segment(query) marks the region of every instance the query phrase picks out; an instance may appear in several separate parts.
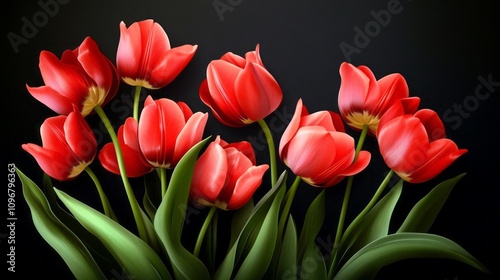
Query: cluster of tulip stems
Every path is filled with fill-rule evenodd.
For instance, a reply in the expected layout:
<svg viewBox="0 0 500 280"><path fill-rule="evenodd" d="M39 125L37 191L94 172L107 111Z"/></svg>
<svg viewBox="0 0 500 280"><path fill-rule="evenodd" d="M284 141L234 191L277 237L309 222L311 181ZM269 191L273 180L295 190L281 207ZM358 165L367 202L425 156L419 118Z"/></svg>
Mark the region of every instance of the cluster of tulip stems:
<svg viewBox="0 0 500 280"><path fill-rule="evenodd" d="M46 175L42 189L18 169L24 193L38 231L61 256L77 279L103 279L109 276L110 267L118 268L136 279L314 279L364 279L375 276L381 267L405 258L438 256L458 260L486 272L486 268L463 248L449 239L427 232L453 187L465 173L445 181L433 189L415 205L396 233L389 232L390 218L404 182L410 188L434 178L468 150L460 148L445 135L445 128L437 113L430 109L420 109L420 99L410 95L405 78L397 72L377 79L368 67L342 63L339 70L341 81L338 97L338 113L331 110L309 112L301 99L297 100L294 114L277 144L265 120L282 104L283 93L278 82L263 64L258 45L243 56L228 52L208 64L205 78L199 86L199 97L219 122L233 129L258 123L266 137L270 163L258 163L251 143L247 141L227 142L222 135L204 137L209 112L195 112L184 102L148 94L140 103L142 93L167 87L184 69L196 54L197 44L171 47L168 36L158 22L148 19L127 26L122 21L115 63L105 56L91 37L87 37L77 48L65 51L60 58L46 49L40 53L39 66L44 86L25 86L31 95L58 115L46 118L40 128L42 146L32 143L23 144L22 148L32 156ZM370 164L371 152L362 149L366 137L374 137L388 172L366 207L345 227L347 207L355 176ZM122 226L97 177L90 167L97 157L102 168L121 178L136 226L128 229ZM336 186L346 188L333 247L328 256L319 255L315 240L322 226L325 214L325 191ZM103 208L95 209L72 197L54 184L52 180L69 183L85 171L93 179ZM135 88L133 115L126 118L116 132L106 113L106 106L117 94L121 82ZM302 229L297 228L291 209L296 191L301 182L322 190L306 210ZM181 239L186 207L196 207L207 211L195 244L185 245ZM230 241L217 240L216 211L234 211ZM86 118L96 113L110 134L111 141L100 148ZM129 178L148 178L146 186L132 186ZM401 180L389 190L385 190L389 180L396 175ZM360 133L357 141L345 131L345 125ZM257 201L256 191L268 184L265 195ZM138 200L133 188L144 188L144 197ZM283 162L288 169L279 174L276 160ZM287 180L289 173L295 175L290 185ZM271 182L262 182L268 171Z"/></svg>

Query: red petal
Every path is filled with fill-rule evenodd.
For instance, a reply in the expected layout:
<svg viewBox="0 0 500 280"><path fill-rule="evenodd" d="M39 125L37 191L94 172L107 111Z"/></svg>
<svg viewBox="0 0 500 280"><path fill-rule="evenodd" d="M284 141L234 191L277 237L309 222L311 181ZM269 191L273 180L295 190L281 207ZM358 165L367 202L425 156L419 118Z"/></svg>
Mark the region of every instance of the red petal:
<svg viewBox="0 0 500 280"><path fill-rule="evenodd" d="M83 117L79 112L71 112L68 116L64 124L64 129L65 137L66 141L73 152L78 156L80 160L88 163L92 162L97 152L97 143L94 135L92 131L87 123Z"/></svg>
<svg viewBox="0 0 500 280"><path fill-rule="evenodd" d="M62 154L58 151L54 151L46 149L34 144L23 144L22 148L33 156L42 170L46 173L51 177L60 181L69 180L68 176L69 176L74 166L78 164L76 160L70 155Z"/></svg>
<svg viewBox="0 0 500 280"><path fill-rule="evenodd" d="M264 174L268 168L268 165L262 165L258 166L254 166L248 169L238 180L235 187L232 195L228 203L227 208L229 210L233 210L238 209L244 206L250 199L261 184L262 178Z"/></svg>
<svg viewBox="0 0 500 280"><path fill-rule="evenodd" d="M415 117L417 117L425 127L430 142L446 137L444 124L443 123L438 115L435 111L428 109L422 109L415 113Z"/></svg>
<svg viewBox="0 0 500 280"><path fill-rule="evenodd" d="M354 111L361 111L368 93L370 85L370 80L363 71L357 68L353 65L349 63L343 62L340 67L341 84L338 96L338 104L341 115L345 116Z"/></svg>
<svg viewBox="0 0 500 280"><path fill-rule="evenodd" d="M26 86L29 92L35 99L44 104L49 108L55 112L61 115L67 115L73 111L73 105L72 100L66 97L61 95L56 91L49 86L33 87ZM81 111L81 104L79 108Z"/></svg>
<svg viewBox="0 0 500 280"><path fill-rule="evenodd" d="M89 75L95 84L100 87L105 89L107 91L112 88L114 88L114 86L117 82L117 75L116 70L108 58L103 55L99 49L96 43L88 36L83 42L79 48L79 53L78 58L87 75ZM93 86L91 84L87 86Z"/></svg>
<svg viewBox="0 0 500 280"><path fill-rule="evenodd" d="M188 120L182 129L177 137L175 147L172 163L175 166L180 159L184 156L184 154L196 144L201 141L208 118L208 114L206 113L197 112Z"/></svg>
<svg viewBox="0 0 500 280"><path fill-rule="evenodd" d="M156 88L160 88L165 86L170 83L176 78L192 59L197 49L198 45L184 45L179 47L173 48L165 53L154 54L152 55L162 59L154 62L155 64L150 66L151 76L148 82Z"/></svg>
<svg viewBox="0 0 500 280"><path fill-rule="evenodd" d="M369 108L369 111L374 115L380 117L390 106L396 102L399 102L400 99L408 97L409 93L408 86L403 76L397 73L393 73L395 74L390 74L378 80L379 93L366 96L368 97L365 104L365 108Z"/></svg>
<svg viewBox="0 0 500 280"><path fill-rule="evenodd" d="M283 96L281 89L277 82L269 72L263 67L255 63L251 63L247 61L245 68L239 74L235 82L235 92L237 101L240 105L241 109L246 117L251 120L256 121L264 118L273 112L281 103Z"/></svg>
<svg viewBox="0 0 500 280"><path fill-rule="evenodd" d="M120 24L120 38L118 46L116 60L118 72L121 77L137 78L139 67L141 60L142 53L141 30L139 24L137 23L132 24L128 29L123 21Z"/></svg>
<svg viewBox="0 0 500 280"><path fill-rule="evenodd" d="M279 145L279 154L281 159L283 160L286 158L287 150L286 148L290 141L293 137L299 128L300 122L301 122L301 118L307 111L303 105L302 100L303 99L299 99L296 105L296 108L294 114L285 130L282 134Z"/></svg>

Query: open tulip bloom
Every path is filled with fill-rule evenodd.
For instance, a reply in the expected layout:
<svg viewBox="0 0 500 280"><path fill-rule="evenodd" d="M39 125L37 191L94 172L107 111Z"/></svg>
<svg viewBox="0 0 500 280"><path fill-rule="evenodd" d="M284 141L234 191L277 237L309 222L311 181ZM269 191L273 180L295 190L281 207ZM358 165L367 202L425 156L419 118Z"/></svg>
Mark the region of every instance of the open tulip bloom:
<svg viewBox="0 0 500 280"><path fill-rule="evenodd" d="M262 62L258 46L243 57L228 52L206 66L206 78L200 83L198 96L217 121L233 130L258 122L267 140L269 162L259 162L251 143L242 139L230 142L218 133L213 139L206 129L209 113L193 111L188 104L164 97L147 95L142 109L134 102L134 113L119 124L117 133L102 107L115 96L120 81L132 86L158 89L168 84L179 74L194 55L197 46L187 45L171 49L167 36L159 24L149 19L129 25L120 24L121 35L117 55L117 69L99 50L95 41L87 37L77 49L65 52L60 60L48 51L42 51L39 66L45 85L37 88L27 86L29 94L59 114L45 119L40 129L42 146L30 142L21 148L32 155L44 173L43 186L39 186L17 167L16 171L23 185L23 195L31 211L36 230L60 256L77 279L112 279L118 270L135 279L372 279L383 266L408 258L446 258L464 263L488 274L488 269L465 249L450 239L428 232L453 188L466 173L441 181L412 207L401 225L395 227L390 220L403 188L419 188L418 184L435 179L467 151L445 137L445 126L432 109L418 109L420 98L409 96L409 89L402 74L390 74L378 80L367 66L356 67L346 62L340 65L339 114L334 107L310 113L299 97L294 115L280 138L277 155L273 136L265 119L281 105L283 94L277 81ZM365 207L348 224L346 219L352 188L366 189L355 176L364 176L374 157L380 155L387 168L386 175ZM325 206L326 197L333 188L344 193L333 245L325 255L321 255L316 242L329 211ZM103 187L91 168L100 168L122 182L113 184L112 191L125 191L132 214L116 215ZM101 207L91 206L65 192L65 188L77 181L84 170L93 180L102 203ZM109 133L110 141L99 146L85 117L95 111ZM297 188L307 188L318 193L306 208L292 207ZM363 150L364 142L375 140L378 150ZM345 124L359 134L357 140L345 131ZM283 171L278 175L278 160L283 163ZM298 215L305 218L298 224L295 219Z"/></svg>

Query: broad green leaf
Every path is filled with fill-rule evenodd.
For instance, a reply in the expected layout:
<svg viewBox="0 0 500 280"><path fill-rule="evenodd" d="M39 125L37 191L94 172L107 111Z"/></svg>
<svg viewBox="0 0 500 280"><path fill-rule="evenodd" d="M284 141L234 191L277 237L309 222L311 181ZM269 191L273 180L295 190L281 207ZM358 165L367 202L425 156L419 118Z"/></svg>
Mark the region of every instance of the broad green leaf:
<svg viewBox="0 0 500 280"><path fill-rule="evenodd" d="M397 232L426 232L429 230L436 218L447 199L452 190L456 184L465 174L464 173L440 183L436 186L414 206Z"/></svg>
<svg viewBox="0 0 500 280"><path fill-rule="evenodd" d="M353 226L351 231L345 234L342 238L339 253L341 258L339 263L342 264L344 262L365 245L377 239L388 235L391 217L395 206L401 194L403 184L403 180L399 180L399 182L379 201L375 205L359 222L359 223Z"/></svg>
<svg viewBox="0 0 500 280"><path fill-rule="evenodd" d="M246 205L239 209L235 211L232 218L231 227L231 235L230 239L229 248L235 243L241 231L251 215L254 208L253 198L251 198L249 202Z"/></svg>
<svg viewBox="0 0 500 280"><path fill-rule="evenodd" d="M395 262L411 258L442 258L460 261L488 274L488 269L462 247L453 241L444 237L437 235L425 233L405 233L392 234L378 239L365 246L350 258L338 272L334 278L338 280L348 279L351 280L362 280L371 279L380 268Z"/></svg>
<svg viewBox="0 0 500 280"><path fill-rule="evenodd" d="M232 279L234 269L237 264L243 250L242 248L246 247L247 243L254 231L259 229L263 222L273 202L278 190L282 189L286 181L286 171L284 171L277 181L276 185L271 188L259 201L255 206L251 214L240 233L236 241L229 250L216 272L213 279Z"/></svg>
<svg viewBox="0 0 500 280"><path fill-rule="evenodd" d="M269 210L259 230L255 240L248 254L245 258L234 279L261 279L265 273L272 259L277 238L278 230L278 223L279 211L283 197L285 192L285 188L280 188L277 193Z"/></svg>
<svg viewBox="0 0 500 280"><path fill-rule="evenodd" d="M80 239L65 225L55 216L44 194L36 184L17 168L16 172L21 181L22 185L23 195L30 209L33 221L36 229L46 242L58 253L68 266L76 279L105 279L104 275L88 250Z"/></svg>
<svg viewBox="0 0 500 280"><path fill-rule="evenodd" d="M301 263L300 275L300 279L327 280L327 271L324 258L319 249L315 243L309 243L303 255Z"/></svg>
<svg viewBox="0 0 500 280"><path fill-rule="evenodd" d="M152 248L141 239L122 226L100 212L77 200L60 190L54 189L59 198L74 216L82 225L99 239L115 258L125 273L132 277L147 279L171 279L168 271L160 258Z"/></svg>
<svg viewBox="0 0 500 280"><path fill-rule="evenodd" d="M51 209L57 218L73 232L83 243L92 255L103 272L111 272L120 267L114 258L98 238L91 233L76 220L73 216L60 206L58 198L54 190L54 187L50 178L48 175L44 174L43 179L43 190Z"/></svg>
<svg viewBox="0 0 500 280"><path fill-rule="evenodd" d="M325 191L324 188L312 202L307 210L302 229L299 237L298 244L298 259L299 263L302 262L303 255L307 248L310 247L310 244L315 244L315 240L323 224L324 219L325 207Z"/></svg>
<svg viewBox="0 0 500 280"><path fill-rule="evenodd" d="M144 185L145 189L143 199L143 206L151 220L154 221L154 216L159 205L161 201L161 185L158 172L156 170L145 175L144 176Z"/></svg>
<svg viewBox="0 0 500 280"><path fill-rule="evenodd" d="M191 148L181 159L173 171L171 179L166 192L157 210L154 221L154 227L168 254L171 261L176 279L209 279L210 275L207 268L200 259L195 256L184 247L181 242L181 238L182 230L188 204L190 186L195 164L199 153L210 137L207 137Z"/></svg>
<svg viewBox="0 0 500 280"><path fill-rule="evenodd" d="M291 214L289 216L284 233L280 254L277 267L277 271L275 279L294 279L297 275L297 245L298 239L296 226Z"/></svg>

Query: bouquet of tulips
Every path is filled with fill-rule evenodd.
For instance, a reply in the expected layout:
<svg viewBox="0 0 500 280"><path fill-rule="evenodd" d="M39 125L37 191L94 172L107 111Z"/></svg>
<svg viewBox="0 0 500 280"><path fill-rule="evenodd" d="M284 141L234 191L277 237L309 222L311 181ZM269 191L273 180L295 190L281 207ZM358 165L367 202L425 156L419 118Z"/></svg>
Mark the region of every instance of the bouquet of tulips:
<svg viewBox="0 0 500 280"><path fill-rule="evenodd" d="M309 112L301 99L297 100L295 112L277 143L265 119L281 105L283 94L280 85L264 65L257 47L243 56L228 52L208 64L205 78L199 86L199 98L222 125L236 128L258 123L268 143L269 163L258 163L251 143L247 141L227 142L222 135L204 135L209 112L194 112L185 102L141 94L168 86L182 71L196 54L197 44L171 47L167 34L157 22L150 19L130 24L121 23L115 64L103 54L94 40L88 36L77 48L65 51L60 58L48 51L41 51L39 67L45 85L37 87L27 86L29 94L58 114L45 120L40 129L42 146L30 142L21 147L34 157L45 175L39 185L21 171L21 164L15 165L23 186L23 195L30 209L35 227L44 239L61 257L77 279L108 279L117 271L137 279L371 279L383 266L408 258L447 258L465 263L487 273L488 269L456 242L428 231L453 188L465 174L460 174L437 185L416 203L396 232L389 231L391 217L405 183L408 187L434 178L467 151L446 138L443 122L432 109L419 109L419 97L409 97L408 85L402 75L395 73L377 79L368 67L342 63L340 67L341 84L338 95L339 114L331 110ZM344 227L351 189L355 184L354 177L369 165L373 153L362 149L366 137L375 138L388 171L367 206ZM325 255L320 252L316 239L323 225L325 214L325 193L336 186L346 188L332 250ZM116 215L98 178L91 168L100 168L120 178L130 206L131 218ZM121 82L135 88L132 114L116 130L104 108L116 95ZM58 182L75 180L85 171L94 183L102 205L93 208L59 188ZM300 228L291 209L300 182L321 190L304 211ZM186 220L193 209L205 217L200 224L192 244L183 239ZM85 117L96 114L107 130L111 141L100 146ZM223 238L218 234L217 213L230 213L231 223L223 232L230 232ZM360 133L357 141L345 131L345 125ZM389 181L397 174L398 182L387 188ZM278 173L279 160L287 169ZM256 196L257 189L263 189L263 195Z"/></svg>

